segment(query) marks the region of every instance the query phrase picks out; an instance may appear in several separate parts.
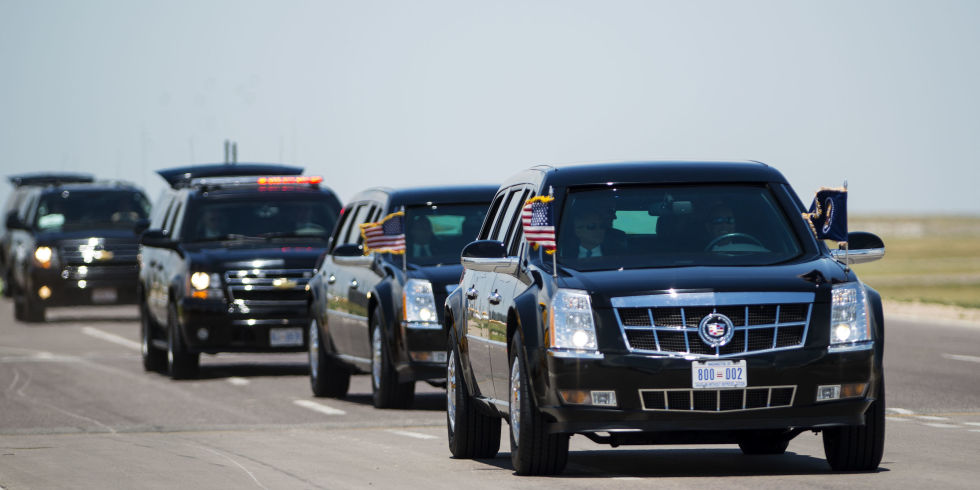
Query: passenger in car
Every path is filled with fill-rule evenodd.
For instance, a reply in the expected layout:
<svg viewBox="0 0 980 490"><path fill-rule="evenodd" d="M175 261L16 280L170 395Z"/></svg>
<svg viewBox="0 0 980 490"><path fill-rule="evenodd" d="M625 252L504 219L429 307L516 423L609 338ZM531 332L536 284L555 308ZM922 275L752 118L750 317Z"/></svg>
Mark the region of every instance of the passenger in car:
<svg viewBox="0 0 980 490"><path fill-rule="evenodd" d="M622 234L617 230L612 230L610 221L606 213L597 208L586 208L582 206L575 211L573 219L574 235L572 242L567 245L571 248L566 248L566 254L579 259L601 257L621 253L625 247L621 241L615 238Z"/></svg>

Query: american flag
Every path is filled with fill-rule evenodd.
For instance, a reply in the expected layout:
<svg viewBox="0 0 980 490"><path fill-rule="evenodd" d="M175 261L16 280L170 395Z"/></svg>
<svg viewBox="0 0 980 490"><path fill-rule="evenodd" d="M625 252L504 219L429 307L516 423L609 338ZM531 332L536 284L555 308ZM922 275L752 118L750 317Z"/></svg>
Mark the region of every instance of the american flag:
<svg viewBox="0 0 980 490"><path fill-rule="evenodd" d="M547 253L554 253L556 246L555 229L551 203L555 198L548 196L538 196L527 200L522 209L522 223L525 237L536 249L539 245L543 247Z"/></svg>
<svg viewBox="0 0 980 490"><path fill-rule="evenodd" d="M369 253L373 251L387 253L401 254L405 252L404 212L400 211L395 213L390 214L378 222L360 224L361 233L364 238L364 246L365 254Z"/></svg>

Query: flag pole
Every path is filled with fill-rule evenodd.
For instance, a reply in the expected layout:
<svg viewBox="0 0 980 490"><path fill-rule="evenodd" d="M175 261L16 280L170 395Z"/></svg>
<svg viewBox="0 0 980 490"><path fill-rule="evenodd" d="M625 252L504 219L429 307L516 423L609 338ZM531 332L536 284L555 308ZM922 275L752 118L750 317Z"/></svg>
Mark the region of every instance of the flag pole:
<svg viewBox="0 0 980 490"><path fill-rule="evenodd" d="M407 274L407 249L408 251L407 242L407 230L408 226L407 217L405 214L405 207L406 206L402 205L400 210L402 214L402 219L403 227L402 232L406 238L406 242L405 247L402 254L402 267L403 273Z"/></svg>
<svg viewBox="0 0 980 490"><path fill-rule="evenodd" d="M845 272L850 272L849 261L849 245L848 241L843 242L845 254ZM843 186L845 193L847 190L848 184L846 179L844 179Z"/></svg>
<svg viewBox="0 0 980 490"><path fill-rule="evenodd" d="M557 270L557 240L555 245L555 249L551 253L553 260L553 278L557 281L558 277ZM554 197L553 186L549 186L549 197L553 200L548 204L551 204L550 208L552 216L551 217L554 221ZM555 229L555 238L557 239L557 222L552 223Z"/></svg>

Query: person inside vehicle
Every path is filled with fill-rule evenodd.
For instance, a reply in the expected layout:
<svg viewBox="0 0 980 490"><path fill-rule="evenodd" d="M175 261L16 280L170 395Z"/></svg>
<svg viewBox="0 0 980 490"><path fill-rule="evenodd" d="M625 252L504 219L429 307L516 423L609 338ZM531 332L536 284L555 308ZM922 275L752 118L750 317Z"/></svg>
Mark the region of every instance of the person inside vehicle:
<svg viewBox="0 0 980 490"><path fill-rule="evenodd" d="M608 235L618 235L615 230L611 230L611 223L607 213L598 208L588 208L582 206L576 211L573 218L574 236L574 243L569 244L572 246L571 255L580 259L606 256L622 252L622 247L618 240Z"/></svg>
<svg viewBox="0 0 980 490"><path fill-rule="evenodd" d="M202 214L198 226L198 231L197 236L202 239L212 239L220 237L226 234L224 230L221 218L217 211L210 209L205 209Z"/></svg>
<svg viewBox="0 0 980 490"><path fill-rule="evenodd" d="M421 216L413 220L409 232L411 253L411 257L424 258L431 257L435 252L436 245L431 223L427 217Z"/></svg>
<svg viewBox="0 0 980 490"><path fill-rule="evenodd" d="M735 232L735 228L736 221L733 212L730 207L724 204L716 204L710 209L707 220L705 224L705 228L711 241L719 237L730 234Z"/></svg>

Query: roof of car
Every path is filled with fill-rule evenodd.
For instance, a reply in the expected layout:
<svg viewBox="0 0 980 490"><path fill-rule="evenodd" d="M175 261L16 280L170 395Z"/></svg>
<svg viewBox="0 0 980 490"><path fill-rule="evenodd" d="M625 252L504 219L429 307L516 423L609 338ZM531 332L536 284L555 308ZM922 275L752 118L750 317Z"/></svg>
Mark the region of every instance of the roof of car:
<svg viewBox="0 0 980 490"><path fill-rule="evenodd" d="M427 203L442 203L483 202L489 203L499 186L487 184L483 185L457 185L399 188L376 187L367 189L356 194L350 201L354 202L371 199L376 200L385 200L394 205L423 205Z"/></svg>
<svg viewBox="0 0 980 490"><path fill-rule="evenodd" d="M752 161L637 161L629 162L576 164L563 166L543 165L532 167L509 178L507 184L526 182L539 182L546 179L549 184L562 186L577 185L599 185L609 183L652 183L737 182L772 182L787 183L785 177L776 169L760 162Z"/></svg>
<svg viewBox="0 0 980 490"><path fill-rule="evenodd" d="M192 179L206 177L241 176L257 176L268 175L273 176L298 175L302 174L304 168L279 164L261 163L217 163L213 164L203 164L157 170L159 175L167 181L170 186L176 188L188 185Z"/></svg>
<svg viewBox="0 0 980 490"><path fill-rule="evenodd" d="M135 184L130 182L119 180L97 180L89 182L80 182L60 183L51 185L41 190L41 194L57 193L65 190L72 191L105 191L118 190L143 192L142 188Z"/></svg>
<svg viewBox="0 0 980 490"><path fill-rule="evenodd" d="M38 172L34 173L27 173L8 176L10 183L16 187L31 185L54 185L66 183L81 182L92 182L96 179L93 175L85 173L53 172Z"/></svg>

